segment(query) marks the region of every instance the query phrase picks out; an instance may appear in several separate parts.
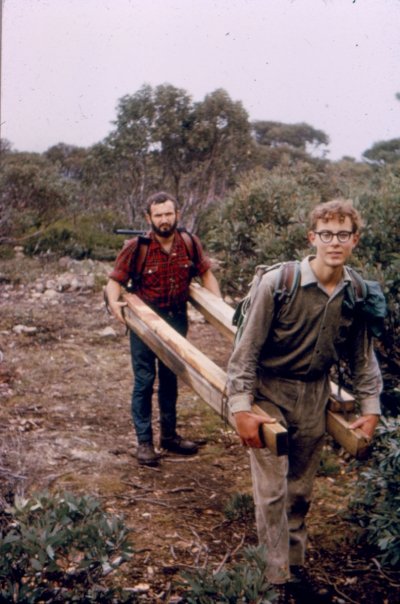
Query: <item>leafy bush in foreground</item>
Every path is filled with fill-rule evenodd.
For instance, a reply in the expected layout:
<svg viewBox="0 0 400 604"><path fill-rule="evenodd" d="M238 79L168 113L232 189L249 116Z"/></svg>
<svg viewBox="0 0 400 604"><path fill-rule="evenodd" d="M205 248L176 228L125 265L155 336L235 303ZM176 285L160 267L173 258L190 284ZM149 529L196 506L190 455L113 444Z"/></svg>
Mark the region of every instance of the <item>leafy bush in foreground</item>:
<svg viewBox="0 0 400 604"><path fill-rule="evenodd" d="M227 503L224 509L224 513L227 519L231 521L237 520L246 521L254 521L254 504L253 495L246 493L234 493L230 499Z"/></svg>
<svg viewBox="0 0 400 604"><path fill-rule="evenodd" d="M181 573L186 586L184 603L191 604L266 604L273 601L275 593L267 582L264 575L266 564L265 545L257 547L248 547L243 550L244 563L237 564L230 569L223 569L213 572L206 568L198 569L192 572Z"/></svg>
<svg viewBox="0 0 400 604"><path fill-rule="evenodd" d="M66 493L58 495L40 494L29 499L16 497L14 506L7 508L0 516L0 602L20 602L26 604L42 602L119 602L130 601L121 591L102 587L98 582L131 556L133 552L128 542L128 531L119 517L111 517L102 511L98 502L90 496L79 497Z"/></svg>
<svg viewBox="0 0 400 604"><path fill-rule="evenodd" d="M359 478L353 498L350 504L355 519L364 529L362 537L369 544L378 549L382 565L400 566L400 560L400 449L399 445L400 427L398 420L392 418L382 419L375 438L372 458L367 468L360 472Z"/></svg>

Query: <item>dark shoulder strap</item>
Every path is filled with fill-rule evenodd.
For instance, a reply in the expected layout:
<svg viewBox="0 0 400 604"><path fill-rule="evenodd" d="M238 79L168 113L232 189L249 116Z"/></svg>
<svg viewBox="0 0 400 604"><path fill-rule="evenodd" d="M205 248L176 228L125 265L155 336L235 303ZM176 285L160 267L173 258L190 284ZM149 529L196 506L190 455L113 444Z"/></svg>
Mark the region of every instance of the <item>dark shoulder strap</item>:
<svg viewBox="0 0 400 604"><path fill-rule="evenodd" d="M199 256L197 246L195 242L192 234L184 228L180 227L178 231L185 245L188 254L193 263L197 264Z"/></svg>
<svg viewBox="0 0 400 604"><path fill-rule="evenodd" d="M365 300L367 292L367 288L366 284L364 280L359 273L349 266L345 266L350 276L353 290L355 298L355 302L361 302Z"/></svg>
<svg viewBox="0 0 400 604"><path fill-rule="evenodd" d="M131 264L131 270L132 278L136 279L140 278L143 271L151 239L146 236L138 236L137 239L137 243Z"/></svg>
<svg viewBox="0 0 400 604"><path fill-rule="evenodd" d="M281 302L291 297L298 285L300 274L300 265L298 261L289 261L282 264L279 270L275 287L275 297Z"/></svg>

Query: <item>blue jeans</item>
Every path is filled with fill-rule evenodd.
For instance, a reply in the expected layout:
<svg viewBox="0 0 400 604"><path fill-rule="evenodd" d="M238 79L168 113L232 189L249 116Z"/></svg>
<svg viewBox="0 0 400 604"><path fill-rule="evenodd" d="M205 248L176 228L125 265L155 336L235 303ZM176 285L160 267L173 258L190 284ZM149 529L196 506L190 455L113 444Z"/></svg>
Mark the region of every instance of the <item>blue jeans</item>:
<svg viewBox="0 0 400 604"><path fill-rule="evenodd" d="M132 417L137 437L139 443L153 443L152 418L152 402L153 388L156 375L156 365L158 365L158 398L160 418L160 430L162 438L174 437L176 433L176 405L178 393L177 377L134 332L130 330L130 342L132 366L134 374L134 385L132 394L131 409ZM173 313L169 313L158 310L158 314L170 325L182 335L186 336L188 325L186 310Z"/></svg>

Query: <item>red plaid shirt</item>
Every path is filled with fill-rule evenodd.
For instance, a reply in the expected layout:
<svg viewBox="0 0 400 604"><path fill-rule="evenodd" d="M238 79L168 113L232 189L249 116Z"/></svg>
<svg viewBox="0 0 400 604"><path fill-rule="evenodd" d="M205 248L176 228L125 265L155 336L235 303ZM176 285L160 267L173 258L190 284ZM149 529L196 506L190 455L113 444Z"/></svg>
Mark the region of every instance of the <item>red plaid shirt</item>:
<svg viewBox="0 0 400 604"><path fill-rule="evenodd" d="M196 236L192 235L197 252L194 261L190 258L185 244L179 233L176 231L170 253L165 252L155 237L154 233L150 233L150 241L141 276L135 290L136 294L146 303L161 309L171 309L183 307L187 301L190 282L193 276L204 274L211 266L210 260L204 254L200 241ZM114 268L109 277L125 286L135 273L134 260L138 239L134 238L128 242L117 257Z"/></svg>

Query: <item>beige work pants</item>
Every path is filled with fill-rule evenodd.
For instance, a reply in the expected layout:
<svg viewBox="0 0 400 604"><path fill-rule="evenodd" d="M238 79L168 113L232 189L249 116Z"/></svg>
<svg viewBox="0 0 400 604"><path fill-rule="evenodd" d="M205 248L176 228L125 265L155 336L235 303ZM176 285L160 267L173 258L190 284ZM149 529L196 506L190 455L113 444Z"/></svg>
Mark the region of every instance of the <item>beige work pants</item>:
<svg viewBox="0 0 400 604"><path fill-rule="evenodd" d="M310 506L313 482L318 468L325 434L325 413L329 392L329 381L327 377L316 381L310 382L270 377L259 381L258 387L257 404L269 414L277 419L288 429L289 447L289 456L276 457L267 448L250 450L251 467L256 515L256 520L259 542L266 545L267 555L267 579L272 583L283 583L290 577L289 565L304 565L307 536L305 518Z"/></svg>

